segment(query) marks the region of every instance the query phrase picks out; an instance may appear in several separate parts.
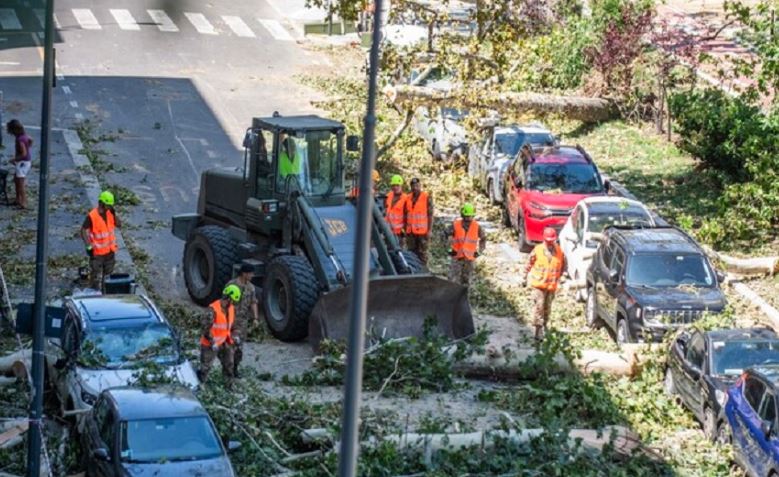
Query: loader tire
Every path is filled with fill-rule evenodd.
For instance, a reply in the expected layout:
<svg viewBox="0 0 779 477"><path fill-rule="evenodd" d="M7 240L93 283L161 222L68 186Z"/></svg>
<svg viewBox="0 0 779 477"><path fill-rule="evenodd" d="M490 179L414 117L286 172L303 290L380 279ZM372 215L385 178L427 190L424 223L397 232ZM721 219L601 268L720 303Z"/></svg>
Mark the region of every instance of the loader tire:
<svg viewBox="0 0 779 477"><path fill-rule="evenodd" d="M403 250L398 253L403 255L408 266L407 268L400 259L398 255L392 255L394 265L399 274L414 274L427 273L428 269L415 253L407 250Z"/></svg>
<svg viewBox="0 0 779 477"><path fill-rule="evenodd" d="M319 293L319 286L312 267L305 257L290 255L285 255L274 258L269 264L265 276L262 301L266 322L273 336L282 341L288 342L301 340L307 336L309 317L318 299Z"/></svg>
<svg viewBox="0 0 779 477"><path fill-rule="evenodd" d="M184 277L187 289L192 300L202 306L206 306L219 298L224 287L232 277L233 266L238 260L235 243L226 230L217 226L204 226L195 229L187 241L184 251L183 264Z"/></svg>

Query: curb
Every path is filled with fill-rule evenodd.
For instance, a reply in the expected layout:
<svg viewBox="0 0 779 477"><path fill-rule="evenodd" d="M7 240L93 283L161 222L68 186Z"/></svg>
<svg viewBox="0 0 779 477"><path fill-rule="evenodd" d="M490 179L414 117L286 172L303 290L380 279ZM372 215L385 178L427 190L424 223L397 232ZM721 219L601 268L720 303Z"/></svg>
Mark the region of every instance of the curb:
<svg viewBox="0 0 779 477"><path fill-rule="evenodd" d="M76 131L69 129L61 129L66 145L75 165L90 204L97 204L101 190L101 185L87 157L80 152L83 150L83 145ZM133 272L133 278L137 278L137 268L128 250L121 231L118 227L115 231L116 241L119 249L116 253L117 262L124 265L127 269ZM135 284L137 291L146 296L147 292L141 283L136 280Z"/></svg>

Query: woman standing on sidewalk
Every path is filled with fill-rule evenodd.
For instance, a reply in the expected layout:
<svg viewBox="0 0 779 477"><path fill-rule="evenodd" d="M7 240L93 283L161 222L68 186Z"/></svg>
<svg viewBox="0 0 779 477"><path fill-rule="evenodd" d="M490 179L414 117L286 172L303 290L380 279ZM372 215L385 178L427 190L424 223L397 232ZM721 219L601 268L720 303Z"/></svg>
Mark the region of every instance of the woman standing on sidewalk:
<svg viewBox="0 0 779 477"><path fill-rule="evenodd" d="M21 209L26 209L27 205L26 196L25 183L26 177L31 168L31 155L30 150L33 141L26 133L22 124L18 119L12 119L7 124L7 131L15 137L15 154L13 158L10 162L15 168L14 179L16 194L16 205Z"/></svg>

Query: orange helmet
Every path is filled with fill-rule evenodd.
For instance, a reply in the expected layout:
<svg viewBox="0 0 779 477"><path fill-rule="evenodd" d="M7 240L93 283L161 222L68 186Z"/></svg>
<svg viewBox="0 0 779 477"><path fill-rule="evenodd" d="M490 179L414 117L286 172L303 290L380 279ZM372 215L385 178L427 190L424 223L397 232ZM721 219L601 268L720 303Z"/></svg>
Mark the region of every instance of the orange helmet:
<svg viewBox="0 0 779 477"><path fill-rule="evenodd" d="M558 236L556 230L550 227L546 227L543 232L543 237L544 241L549 242L553 242L557 241Z"/></svg>
<svg viewBox="0 0 779 477"><path fill-rule="evenodd" d="M373 182L379 182L380 178L380 174L375 170L373 170L372 173L372 178Z"/></svg>

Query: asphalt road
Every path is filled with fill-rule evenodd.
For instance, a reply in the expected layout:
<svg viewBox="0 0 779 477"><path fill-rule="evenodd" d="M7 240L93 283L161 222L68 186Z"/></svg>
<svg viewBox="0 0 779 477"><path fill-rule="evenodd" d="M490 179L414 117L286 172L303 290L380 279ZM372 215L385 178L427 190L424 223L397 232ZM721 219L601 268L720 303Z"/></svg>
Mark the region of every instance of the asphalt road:
<svg viewBox="0 0 779 477"><path fill-rule="evenodd" d="M321 60L298 44L301 29L292 21L302 16L302 1L250 0L211 2L200 0L62 0L56 2L57 44L57 82L54 105L54 126L73 129L87 120L111 139L98 145L120 172L107 172L102 179L105 185L117 184L134 191L144 201L141 206L118 208L130 225L124 234L142 245L150 255L156 285L173 296L186 297L179 270L183 245L168 232L172 214L195 211L200 172L214 166L237 167L242 165L241 139L253 116L310 112L313 92L298 83L296 76L306 68L319 65ZM42 36L40 0L5 0L0 7L0 87L4 101L4 120L17 116L30 126L40 124Z"/></svg>

